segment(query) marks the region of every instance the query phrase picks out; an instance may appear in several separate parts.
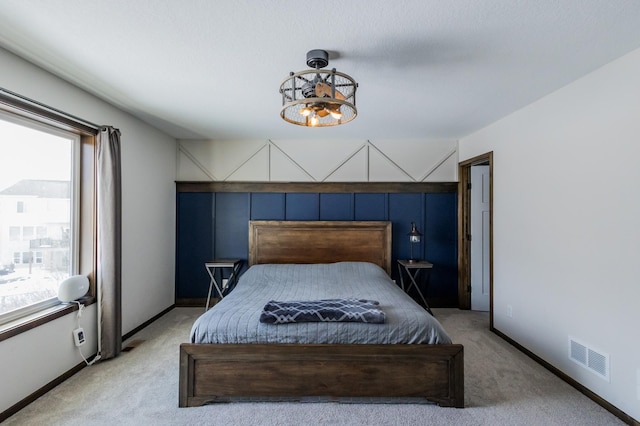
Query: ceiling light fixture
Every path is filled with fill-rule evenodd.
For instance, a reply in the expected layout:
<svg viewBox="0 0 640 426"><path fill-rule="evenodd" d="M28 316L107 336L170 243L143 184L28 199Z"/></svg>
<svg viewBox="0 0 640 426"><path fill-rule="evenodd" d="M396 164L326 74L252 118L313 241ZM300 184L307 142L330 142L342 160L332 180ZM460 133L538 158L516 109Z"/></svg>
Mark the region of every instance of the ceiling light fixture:
<svg viewBox="0 0 640 426"><path fill-rule="evenodd" d="M318 127L334 126L346 123L354 119L357 114L355 95L358 85L353 78L334 69L330 70L320 70L328 65L328 51L316 49L307 52L307 65L314 68L296 73L292 72L280 85L280 92L282 96L282 106L280 114L283 119L290 123L303 126Z"/></svg>

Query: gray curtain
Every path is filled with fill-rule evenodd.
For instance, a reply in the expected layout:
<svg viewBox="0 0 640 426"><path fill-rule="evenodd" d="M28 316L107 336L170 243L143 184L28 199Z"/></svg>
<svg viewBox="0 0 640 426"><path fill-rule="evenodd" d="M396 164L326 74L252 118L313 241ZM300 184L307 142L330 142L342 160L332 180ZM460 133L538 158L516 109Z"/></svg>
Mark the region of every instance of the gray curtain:
<svg viewBox="0 0 640 426"><path fill-rule="evenodd" d="M97 151L97 231L98 246L97 250L98 260L96 278L97 283L99 344L98 354L102 360L117 356L121 351L122 343L121 292L121 176L120 131L111 127L102 127L98 136Z"/></svg>

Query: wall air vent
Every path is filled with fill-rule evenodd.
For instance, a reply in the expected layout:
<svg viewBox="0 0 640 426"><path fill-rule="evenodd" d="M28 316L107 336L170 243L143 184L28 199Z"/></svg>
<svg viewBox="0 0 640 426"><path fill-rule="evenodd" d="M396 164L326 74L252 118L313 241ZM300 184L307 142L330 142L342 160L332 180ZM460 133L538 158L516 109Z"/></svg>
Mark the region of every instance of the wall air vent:
<svg viewBox="0 0 640 426"><path fill-rule="evenodd" d="M590 371L609 382L610 380L609 372L610 368L609 361L609 355L598 351L592 348L571 336L569 336L569 359L580 365Z"/></svg>

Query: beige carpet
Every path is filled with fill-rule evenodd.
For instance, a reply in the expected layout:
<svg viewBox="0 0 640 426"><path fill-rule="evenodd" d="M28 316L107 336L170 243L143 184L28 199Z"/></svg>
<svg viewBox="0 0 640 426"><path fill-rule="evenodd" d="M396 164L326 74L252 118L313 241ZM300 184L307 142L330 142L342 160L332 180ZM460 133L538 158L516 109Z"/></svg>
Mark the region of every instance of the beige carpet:
<svg viewBox="0 0 640 426"><path fill-rule="evenodd" d="M487 314L451 309L433 309L455 342L465 345L465 409L445 408L424 404L362 404L318 403L232 403L190 408L178 408L178 344L187 341L191 324L203 309L189 308L176 308L127 341L144 340L139 346L115 359L86 368L6 421L7 425L320 425L595 425L624 425L621 421L489 331Z"/></svg>

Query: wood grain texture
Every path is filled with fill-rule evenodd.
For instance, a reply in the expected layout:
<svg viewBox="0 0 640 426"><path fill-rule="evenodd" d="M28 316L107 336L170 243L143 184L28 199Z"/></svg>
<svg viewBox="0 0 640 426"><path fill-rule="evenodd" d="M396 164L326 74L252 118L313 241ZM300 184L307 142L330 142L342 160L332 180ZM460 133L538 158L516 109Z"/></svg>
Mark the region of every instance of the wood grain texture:
<svg viewBox="0 0 640 426"><path fill-rule="evenodd" d="M301 399L311 397L351 398L423 398L443 406L464 407L463 345L313 345L291 344L246 344L228 345L206 344L182 344L180 348L180 406L196 406L214 402L226 402L249 397L262 398L282 398Z"/></svg>
<svg viewBox="0 0 640 426"><path fill-rule="evenodd" d="M295 263L299 264L318 263L330 263L342 261L356 261L371 262L385 269L387 274L391 275L391 222L375 221L251 221L249 225L249 265L275 263Z"/></svg>
<svg viewBox="0 0 640 426"><path fill-rule="evenodd" d="M299 193L455 193L457 189L457 182L232 182L228 181L220 182L183 182L177 181L176 186L177 192L263 192L286 193L290 192Z"/></svg>

